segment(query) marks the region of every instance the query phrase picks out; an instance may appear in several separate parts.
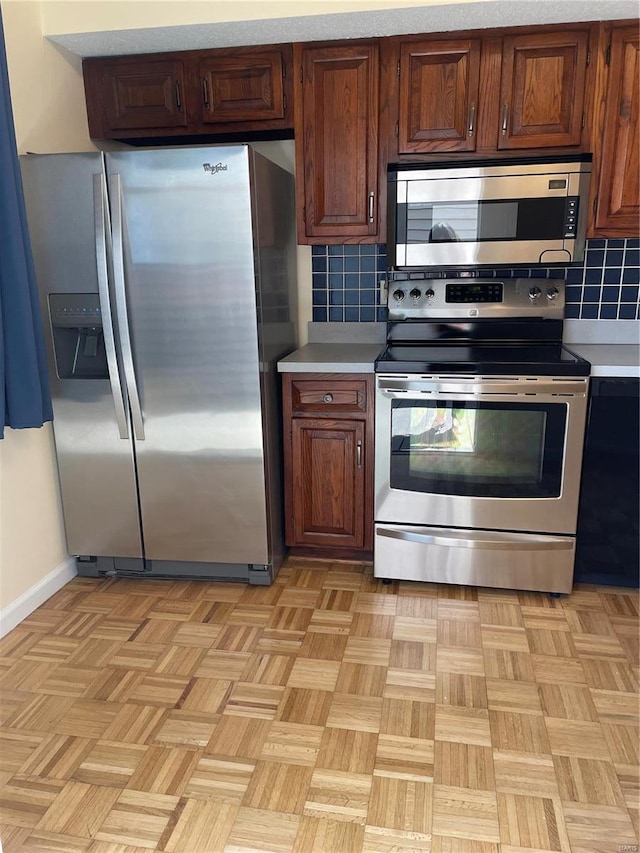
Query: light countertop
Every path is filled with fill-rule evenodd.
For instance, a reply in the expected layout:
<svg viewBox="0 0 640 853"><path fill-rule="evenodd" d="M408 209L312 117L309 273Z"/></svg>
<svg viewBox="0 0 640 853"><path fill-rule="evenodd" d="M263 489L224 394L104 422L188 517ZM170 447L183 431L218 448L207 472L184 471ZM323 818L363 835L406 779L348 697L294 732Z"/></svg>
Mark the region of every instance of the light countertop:
<svg viewBox="0 0 640 853"><path fill-rule="evenodd" d="M278 372L310 372L373 373L375 360L384 347L385 323L309 323L310 342L278 362ZM566 320L563 339L566 346L591 363L591 376L603 376L640 377L640 323L636 321L599 321Z"/></svg>
<svg viewBox="0 0 640 853"><path fill-rule="evenodd" d="M382 344L344 343L309 343L278 362L278 372L359 373L373 373L375 360L383 348ZM630 344L592 344L570 343L565 346L591 363L591 376L597 377L602 376L640 377L640 347Z"/></svg>
<svg viewBox="0 0 640 853"><path fill-rule="evenodd" d="M348 373L373 373L375 360L384 347L382 343L309 343L278 362L278 372L325 372Z"/></svg>
<svg viewBox="0 0 640 853"><path fill-rule="evenodd" d="M632 344L591 344L569 343L568 348L591 363L591 376L596 377L607 376L612 377L616 376L625 377L640 377L640 347Z"/></svg>

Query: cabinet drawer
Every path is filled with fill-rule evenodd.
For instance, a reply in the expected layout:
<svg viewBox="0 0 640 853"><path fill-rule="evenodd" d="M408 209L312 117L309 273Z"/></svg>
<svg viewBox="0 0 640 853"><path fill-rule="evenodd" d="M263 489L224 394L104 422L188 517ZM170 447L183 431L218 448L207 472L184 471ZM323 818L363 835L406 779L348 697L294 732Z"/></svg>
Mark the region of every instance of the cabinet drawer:
<svg viewBox="0 0 640 853"><path fill-rule="evenodd" d="M291 400L293 413L308 412L323 412L328 413L335 410L343 412L360 412L365 413L367 409L367 384L365 380L327 380L291 379Z"/></svg>

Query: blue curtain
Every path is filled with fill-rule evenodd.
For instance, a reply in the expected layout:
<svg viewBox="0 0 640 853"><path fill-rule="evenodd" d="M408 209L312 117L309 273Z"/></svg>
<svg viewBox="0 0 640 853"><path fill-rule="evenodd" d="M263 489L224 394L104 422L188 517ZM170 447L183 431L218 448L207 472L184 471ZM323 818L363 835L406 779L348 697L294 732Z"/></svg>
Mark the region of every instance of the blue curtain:
<svg viewBox="0 0 640 853"><path fill-rule="evenodd" d="M4 437L4 426L16 429L41 427L45 421L52 420L52 413L44 345L35 276L27 225L12 114L2 18L0 12L0 380L3 386L0 398L0 438Z"/></svg>

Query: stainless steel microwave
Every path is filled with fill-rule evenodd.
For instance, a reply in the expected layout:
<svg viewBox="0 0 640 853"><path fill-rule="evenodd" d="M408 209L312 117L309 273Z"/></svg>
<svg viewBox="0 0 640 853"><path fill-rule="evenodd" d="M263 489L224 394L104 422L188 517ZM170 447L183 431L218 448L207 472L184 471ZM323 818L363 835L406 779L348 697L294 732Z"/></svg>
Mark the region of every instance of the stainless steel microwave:
<svg viewBox="0 0 640 853"><path fill-rule="evenodd" d="M400 166L390 168L388 176L388 262L391 269L432 267L521 266L545 266L574 264L582 260L584 252L589 184L591 173L591 155L548 161L483 162L475 164Z"/></svg>

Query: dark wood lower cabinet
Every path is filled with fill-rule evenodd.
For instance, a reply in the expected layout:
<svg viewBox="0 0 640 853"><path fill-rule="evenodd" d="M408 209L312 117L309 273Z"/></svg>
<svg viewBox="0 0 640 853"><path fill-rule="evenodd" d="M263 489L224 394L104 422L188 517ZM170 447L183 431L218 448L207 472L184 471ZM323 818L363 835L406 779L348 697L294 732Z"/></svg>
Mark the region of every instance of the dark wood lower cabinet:
<svg viewBox="0 0 640 853"><path fill-rule="evenodd" d="M311 556L355 557L363 559L371 555L372 546L373 502L373 376L346 374L283 374L286 542L294 552Z"/></svg>
<svg viewBox="0 0 640 853"><path fill-rule="evenodd" d="M364 544L364 470L363 466L364 424L358 421L335 421L328 419L293 419L291 423L292 435L293 490L294 494L293 535L296 544L361 548Z"/></svg>

